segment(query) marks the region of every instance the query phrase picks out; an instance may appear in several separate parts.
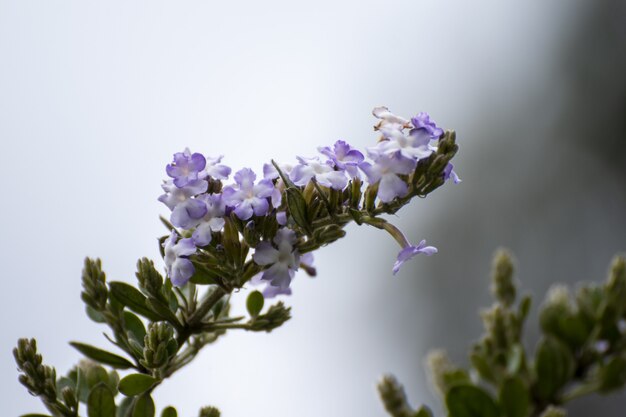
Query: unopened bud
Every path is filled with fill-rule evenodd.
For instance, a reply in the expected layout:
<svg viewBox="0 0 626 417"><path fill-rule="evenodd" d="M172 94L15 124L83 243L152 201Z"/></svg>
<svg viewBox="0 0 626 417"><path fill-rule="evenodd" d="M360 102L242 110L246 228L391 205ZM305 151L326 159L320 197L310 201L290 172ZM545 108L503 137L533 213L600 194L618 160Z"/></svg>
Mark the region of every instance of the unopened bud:
<svg viewBox="0 0 626 417"><path fill-rule="evenodd" d="M412 417L414 413L408 405L405 393L403 386L398 383L394 376L389 375L384 377L378 385L378 389L381 399L386 410L392 417Z"/></svg>
<svg viewBox="0 0 626 417"><path fill-rule="evenodd" d="M200 410L199 415L199 417L220 417L221 413L220 412L217 408L210 406L208 407L204 407Z"/></svg>
<svg viewBox="0 0 626 417"><path fill-rule="evenodd" d="M492 279L491 291L495 298L500 302L507 307L511 306L515 300L516 294L516 287L513 276L514 268L512 258L509 252L503 249L499 249L496 253L493 260Z"/></svg>

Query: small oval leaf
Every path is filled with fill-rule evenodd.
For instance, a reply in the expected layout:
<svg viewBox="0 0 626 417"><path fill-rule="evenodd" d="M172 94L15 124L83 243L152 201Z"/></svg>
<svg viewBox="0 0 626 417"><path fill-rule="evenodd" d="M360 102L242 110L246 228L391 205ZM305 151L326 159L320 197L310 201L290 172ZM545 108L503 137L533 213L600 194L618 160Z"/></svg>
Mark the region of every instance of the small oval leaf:
<svg viewBox="0 0 626 417"><path fill-rule="evenodd" d="M262 294L258 291L254 291L249 294L246 302L246 306L249 313L251 317L257 317L261 311L263 307L264 303L264 298Z"/></svg>
<svg viewBox="0 0 626 417"><path fill-rule="evenodd" d="M133 396L138 395L143 393L152 387L157 381L154 377L144 374L132 374L127 376L120 380L118 387L119 391L123 394L127 396Z"/></svg>
<svg viewBox="0 0 626 417"><path fill-rule="evenodd" d="M93 388L90 393L87 402L87 413L88 417L116 417L116 408L112 391L103 383L100 383Z"/></svg>
<svg viewBox="0 0 626 417"><path fill-rule="evenodd" d="M530 399L528 390L524 382L518 377L513 377L505 380L500 388L499 397L500 408L506 417L526 417L530 410Z"/></svg>
<svg viewBox="0 0 626 417"><path fill-rule="evenodd" d="M160 321L161 317L149 308L146 304L146 297L138 290L127 283L113 281L108 284L110 289L111 295L122 304L137 313L153 321Z"/></svg>
<svg viewBox="0 0 626 417"><path fill-rule="evenodd" d="M168 406L162 412L161 417L178 417L176 409L174 407Z"/></svg>
<svg viewBox="0 0 626 417"><path fill-rule="evenodd" d="M145 394L135 400L132 413L132 417L155 417L155 406L153 400L150 395Z"/></svg>
<svg viewBox="0 0 626 417"><path fill-rule="evenodd" d="M77 342L70 342L70 345L89 358L101 363L105 364L118 369L127 369L135 366L130 361L120 356L89 345Z"/></svg>
<svg viewBox="0 0 626 417"><path fill-rule="evenodd" d="M448 409L450 417L499 417L500 413L496 404L490 395L480 388L469 385L458 385L451 388L446 395L446 405Z"/></svg>

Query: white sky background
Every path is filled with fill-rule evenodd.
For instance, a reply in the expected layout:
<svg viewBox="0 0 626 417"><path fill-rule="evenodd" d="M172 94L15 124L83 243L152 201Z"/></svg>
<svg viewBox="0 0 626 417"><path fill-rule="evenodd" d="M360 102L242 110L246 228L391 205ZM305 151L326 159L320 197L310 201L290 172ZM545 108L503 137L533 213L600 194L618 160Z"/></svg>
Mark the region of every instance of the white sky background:
<svg viewBox="0 0 626 417"><path fill-rule="evenodd" d="M44 410L19 384L10 352L18 337L36 337L46 362L64 374L80 357L66 343L72 339L107 347L102 327L87 320L79 296L82 261L85 256L101 257L110 280L133 280L136 260L144 255L158 259L156 237L165 234L157 216L167 211L156 201L170 156L186 146L209 155L226 154L225 162L237 169L247 165L258 171L271 158L289 162L296 155L312 155L316 147L344 139L361 148L373 143L371 108L384 103L403 116L426 110L442 125L460 132L462 153L457 163L462 174L462 155L481 151L480 131L489 127L473 120L481 109L503 115L546 70L546 58L553 54L565 27L576 19L579 1L471 2L460 1L318 2L306 5L293 2L256 2L0 1L0 173L4 179L3 203L0 207L2 277L3 287L0 305L0 409L8 416ZM194 416L202 405L217 405L225 416L380 416L384 413L374 390L375 382L387 370L400 374L413 401L435 402L425 389L412 347L419 336L420 319L409 316L414 298L406 296L408 275L391 278L391 267L397 248L381 231L350 227L347 238L316 254L319 277L311 281L299 275L294 284L293 319L272 334L231 333L156 391L157 406L176 405L181 416ZM417 201L425 222L437 214L427 200ZM418 220L408 234L413 241L421 239Z"/></svg>

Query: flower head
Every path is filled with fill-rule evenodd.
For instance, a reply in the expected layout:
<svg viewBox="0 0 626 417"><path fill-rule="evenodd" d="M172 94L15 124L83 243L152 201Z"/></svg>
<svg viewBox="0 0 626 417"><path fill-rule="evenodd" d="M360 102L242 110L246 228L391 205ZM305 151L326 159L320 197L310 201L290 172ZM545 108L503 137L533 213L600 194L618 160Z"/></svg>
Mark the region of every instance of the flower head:
<svg viewBox="0 0 626 417"><path fill-rule="evenodd" d="M426 241L422 240L417 246L409 245L402 249L399 253L393 267L393 275L397 274L403 264L418 254L424 254L428 256L432 255L437 253L437 249L432 246L426 246Z"/></svg>
<svg viewBox="0 0 626 417"><path fill-rule="evenodd" d="M174 179L173 182L177 187L182 187L191 182L199 179L199 173L206 167L206 159L202 154L198 153L191 154L189 148L186 148L183 152L175 153L174 156L174 162L167 165L166 170L167 175Z"/></svg>
<svg viewBox="0 0 626 417"><path fill-rule="evenodd" d="M268 197L271 197L274 190L274 186L271 180L264 179L255 185L256 175L250 168L244 168L236 173L234 178L238 186L230 186L225 188L222 193L224 201L227 206L233 207L235 213L240 220L249 220L253 215L260 216L267 214L269 207Z"/></svg>
<svg viewBox="0 0 626 417"><path fill-rule="evenodd" d="M224 226L225 222L224 218L225 210L225 205L220 194L213 194L211 195L205 194L197 198L197 200L202 201L206 207L206 214L201 218L199 223L193 233L192 238L197 246L206 246L212 241L212 232L220 231Z"/></svg>
<svg viewBox="0 0 626 417"><path fill-rule="evenodd" d="M199 173L199 178L203 178L210 177L216 179L223 180L227 179L231 172L231 168L225 165L219 164L224 156L220 156L216 158L207 158L206 163L206 167L203 171Z"/></svg>
<svg viewBox="0 0 626 417"><path fill-rule="evenodd" d="M371 154L375 159L375 163L371 164L366 162L362 163L360 167L366 175L371 185L379 182L377 197L383 202L386 203L391 201L395 198L405 196L408 192L408 186L406 182L397 175L408 175L414 170L416 161L402 157L400 153L397 152L392 154Z"/></svg>
<svg viewBox="0 0 626 417"><path fill-rule="evenodd" d="M431 120L429 115L425 112L419 112L415 117L411 118L411 122L415 129L422 129L426 131L433 138L439 138L443 134L443 130L437 126L435 122Z"/></svg>
<svg viewBox="0 0 626 417"><path fill-rule="evenodd" d="M305 186L314 178L320 185L338 190L343 190L347 185L348 179L343 171L335 171L331 165L321 162L318 157L310 158L306 158L298 157L300 164L294 167L290 174L290 178L297 186Z"/></svg>
<svg viewBox="0 0 626 417"><path fill-rule="evenodd" d="M334 145L332 149L329 147L319 147L318 150L321 154L326 155L336 168L342 171L346 171L352 178L359 176L358 170L358 166L364 159L363 153L353 148L346 142L339 140Z"/></svg>
<svg viewBox="0 0 626 417"><path fill-rule="evenodd" d="M177 244L178 236L175 231L172 231L169 237L163 244L165 255L164 259L166 267L167 274L174 285L179 286L186 284L195 271L193 264L187 257L196 253L196 246L192 238L181 239Z"/></svg>
<svg viewBox="0 0 626 417"><path fill-rule="evenodd" d="M269 281L272 286L287 289L299 265L300 257L297 251L294 247L297 239L295 232L287 227L279 229L273 240L274 245L267 241L259 243L256 248L253 257L254 262L262 266L272 265L263 272L261 279Z"/></svg>
<svg viewBox="0 0 626 417"><path fill-rule="evenodd" d="M180 188L176 186L173 181L168 181L161 185L166 193L160 196L158 200L164 203L172 212L170 220L174 226L188 229L196 225L201 218L205 215L207 209L205 203L192 197L207 191L208 183L204 180L195 180Z"/></svg>

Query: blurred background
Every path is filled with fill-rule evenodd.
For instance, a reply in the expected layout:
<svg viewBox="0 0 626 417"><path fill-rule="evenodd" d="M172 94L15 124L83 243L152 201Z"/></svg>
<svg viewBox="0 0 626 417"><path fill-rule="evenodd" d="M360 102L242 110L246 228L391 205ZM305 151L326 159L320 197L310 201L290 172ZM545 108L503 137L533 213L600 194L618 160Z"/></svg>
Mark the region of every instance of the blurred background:
<svg viewBox="0 0 626 417"><path fill-rule="evenodd" d="M384 416L374 388L382 373L393 372L402 381L413 404L427 403L441 416L440 402L429 388L422 360L430 349L444 347L459 364L482 329L476 312L491 303L487 288L492 252L503 244L516 254L523 291L535 294L535 308L552 282L603 281L612 255L626 249L626 5L621 0L499 1L320 1L309 4L276 0L262 2L66 1L0 0L0 173L6 180L0 212L3 287L0 306L0 408L6 417L44 409L18 383L11 351L18 337L36 337L45 360L63 374L80 358L66 343L72 339L106 347L101 327L87 320L79 296L83 257L101 257L109 279L133 281L136 260L144 255L158 259L157 237L165 233L157 217L168 211L156 201L170 156L186 146L209 155L226 155L224 161L237 169L246 165L258 171L271 157L285 162L342 138L361 149L374 143L372 107L383 104L403 116L426 110L441 126L457 129L460 148L455 164L463 184L446 186L403 210L395 221L414 242L424 238L441 250L437 256L417 258L393 278L390 270L398 250L392 239L375 230L351 226L345 239L316 253L317 279L297 278L287 303L293 307L293 320L271 334L230 333L156 391L157 406L175 405L182 416L194 416L202 405L217 405L225 416ZM606 417L623 416L626 394L581 399L570 405L571 416L587 416L599 408ZM530 346L537 341L535 314L528 329Z"/></svg>

